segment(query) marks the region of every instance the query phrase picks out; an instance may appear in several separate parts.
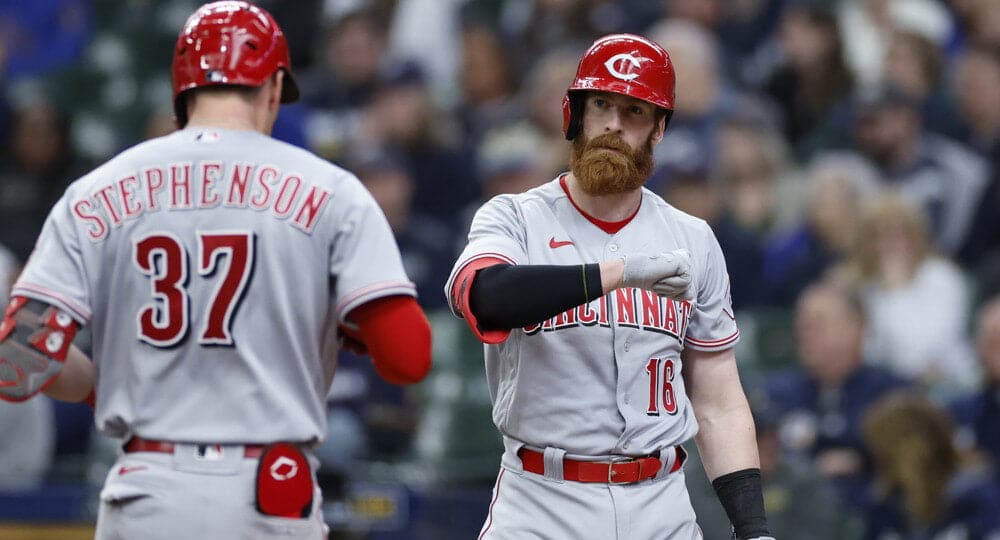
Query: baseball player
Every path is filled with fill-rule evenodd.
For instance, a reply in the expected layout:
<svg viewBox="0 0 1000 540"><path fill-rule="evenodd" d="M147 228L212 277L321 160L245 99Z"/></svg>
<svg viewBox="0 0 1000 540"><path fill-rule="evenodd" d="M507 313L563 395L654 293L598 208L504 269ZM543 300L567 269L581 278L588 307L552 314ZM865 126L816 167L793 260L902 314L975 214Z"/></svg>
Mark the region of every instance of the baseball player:
<svg viewBox="0 0 1000 540"><path fill-rule="evenodd" d="M682 443L695 436L707 471L739 539L768 537L753 424L737 371L733 347L740 336L731 309L728 277L720 248L708 224L676 209L642 186L653 168L652 149L662 138L673 108L675 75L668 54L659 45L637 35L617 34L598 39L583 56L563 103L565 136L572 141L571 171L523 194L495 196L476 212L466 244L444 289L455 312L485 344L486 372L493 405L493 420L503 436L505 451L480 539L566 538L585 539L695 539L701 537L684 483Z"/></svg>
<svg viewBox="0 0 1000 540"><path fill-rule="evenodd" d="M124 439L122 455L110 471L101 494L96 536L100 539L253 538L326 538L312 448L325 436L325 397L332 381L339 326L353 345L369 349L377 371L391 383L413 383L423 378L430 365L430 331L383 214L353 174L269 136L280 105L297 99L286 39L270 13L244 2L224 1L204 5L190 17L180 33L173 59L173 86L178 132L134 146L72 184L50 213L29 263L15 286L0 329L0 398L22 401L43 390L55 398L79 401L96 389L96 424L102 434ZM93 362L70 344L75 331L88 323L93 330Z"/></svg>

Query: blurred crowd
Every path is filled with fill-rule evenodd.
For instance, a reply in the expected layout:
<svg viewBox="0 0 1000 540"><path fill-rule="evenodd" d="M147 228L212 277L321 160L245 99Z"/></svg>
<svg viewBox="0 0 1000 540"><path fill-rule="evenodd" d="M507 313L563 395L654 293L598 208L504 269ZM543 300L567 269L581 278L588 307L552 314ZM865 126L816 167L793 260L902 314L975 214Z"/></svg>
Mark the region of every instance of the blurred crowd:
<svg viewBox="0 0 1000 540"><path fill-rule="evenodd" d="M389 220L422 303L435 324L435 373L413 395L379 382L366 360L344 353L330 398L331 439L321 452L328 482L341 487L357 476L387 475L375 462L418 463L404 477L415 482L490 485L497 466L500 446L490 425L479 350L447 314L442 288L475 208L494 195L531 189L567 169L568 145L562 135L561 101L583 51L599 34L641 32L668 49L677 72L676 110L664 140L655 150L656 170L646 187L711 224L725 252L742 339L737 354L757 421L768 510L777 538L981 538L1000 534L1000 225L1000 3L994 0L261 0L287 31L303 100L281 112L274 135L354 171L372 193ZM169 65L177 29L200 2L188 0L0 0L0 304L27 255L51 205L74 178L133 143L171 131ZM94 444L87 407L37 400L25 405L0 404L0 432L25 434L0 440L0 487L85 477ZM695 508L706 517L720 511L696 465L688 467ZM718 519L705 518L706 538L723 538Z"/></svg>

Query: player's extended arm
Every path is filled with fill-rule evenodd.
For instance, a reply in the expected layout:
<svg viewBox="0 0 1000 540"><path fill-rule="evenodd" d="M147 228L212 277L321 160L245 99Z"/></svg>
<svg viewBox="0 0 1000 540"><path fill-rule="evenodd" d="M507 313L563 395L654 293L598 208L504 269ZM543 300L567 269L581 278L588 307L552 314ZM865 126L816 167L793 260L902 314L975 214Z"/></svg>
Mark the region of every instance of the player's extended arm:
<svg viewBox="0 0 1000 540"><path fill-rule="evenodd" d="M476 270L469 291L469 307L482 328L511 329L539 322L580 305L585 304L617 288L634 287L646 289L671 297L684 297L690 280L690 262L685 250L653 255L637 254L614 260L580 265L511 265L499 263Z"/></svg>
<svg viewBox="0 0 1000 540"><path fill-rule="evenodd" d="M770 535L764 510L760 474L760 467L753 418L739 378L734 350L730 348L722 351L706 352L687 348L683 353L683 371L685 383L699 426L699 431L695 439L706 471L735 530L736 539L762 538Z"/></svg>
<svg viewBox="0 0 1000 540"><path fill-rule="evenodd" d="M11 300L0 323L0 398L9 401L24 401L43 391L52 398L68 401L81 401L88 399L93 390L95 381L95 369L89 358L71 343L80 325L75 320L57 307L38 301L15 295Z"/></svg>
<svg viewBox="0 0 1000 540"><path fill-rule="evenodd" d="M96 369L90 358L75 346L71 346L67 354L66 361L60 373L55 379L44 391L46 395L54 399L71 402L88 401L93 407L92 399L96 381Z"/></svg>
<svg viewBox="0 0 1000 540"><path fill-rule="evenodd" d="M422 309L412 296L391 296L374 300L361 305L351 311L346 318L358 326L358 330L347 330L348 337L363 345L372 358L376 370L383 379L394 384L411 384L421 381L429 371L431 364L431 332L429 323Z"/></svg>

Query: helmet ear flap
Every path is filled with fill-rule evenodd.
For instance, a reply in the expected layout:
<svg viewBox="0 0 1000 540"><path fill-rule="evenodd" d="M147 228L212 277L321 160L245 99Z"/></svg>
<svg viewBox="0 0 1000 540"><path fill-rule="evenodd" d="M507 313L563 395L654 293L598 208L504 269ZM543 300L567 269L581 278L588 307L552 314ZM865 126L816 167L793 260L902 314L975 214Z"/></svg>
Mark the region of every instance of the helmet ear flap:
<svg viewBox="0 0 1000 540"><path fill-rule="evenodd" d="M585 101L579 92L567 92L563 100L563 132L567 140L572 140L578 135L582 128L582 118Z"/></svg>

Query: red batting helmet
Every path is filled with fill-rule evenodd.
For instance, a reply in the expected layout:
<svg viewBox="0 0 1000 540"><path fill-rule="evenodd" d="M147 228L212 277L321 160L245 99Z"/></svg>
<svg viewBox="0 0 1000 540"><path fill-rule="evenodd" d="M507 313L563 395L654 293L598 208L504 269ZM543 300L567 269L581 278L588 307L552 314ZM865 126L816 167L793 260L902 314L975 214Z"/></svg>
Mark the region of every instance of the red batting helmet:
<svg viewBox="0 0 1000 540"><path fill-rule="evenodd" d="M243 1L226 0L205 4L189 17L178 37L172 64L174 107L178 123L182 128L187 122L186 107L182 98L183 93L193 88L222 85L260 86L280 68L285 71L281 97L281 103L293 102L299 98L298 88L292 76L289 48L283 32L273 17L266 10Z"/></svg>
<svg viewBox="0 0 1000 540"><path fill-rule="evenodd" d="M644 37L630 34L613 34L597 39L581 58L576 75L563 100L564 133L569 141L579 134L584 101L580 97L583 91L600 91L616 93L642 100L666 110L668 122L674 106L675 75L673 66L668 54L660 45Z"/></svg>

